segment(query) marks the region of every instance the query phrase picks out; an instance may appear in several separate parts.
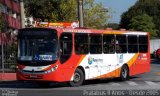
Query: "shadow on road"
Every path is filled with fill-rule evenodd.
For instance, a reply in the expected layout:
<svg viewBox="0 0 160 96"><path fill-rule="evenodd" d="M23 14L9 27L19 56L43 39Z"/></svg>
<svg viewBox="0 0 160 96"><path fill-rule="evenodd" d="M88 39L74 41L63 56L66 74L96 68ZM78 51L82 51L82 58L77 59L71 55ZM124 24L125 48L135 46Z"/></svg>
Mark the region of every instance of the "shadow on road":
<svg viewBox="0 0 160 96"><path fill-rule="evenodd" d="M160 60L155 58L151 59L151 64L160 64Z"/></svg>
<svg viewBox="0 0 160 96"><path fill-rule="evenodd" d="M43 89L58 88L68 87L70 86L66 83L52 83L47 87L42 87L33 82L29 82L15 81L7 81L5 82L0 82L0 88L16 88L23 89L21 88L26 89L33 89L31 88L36 89L34 88L39 89ZM120 80L121 79L115 78L110 79L112 78L109 79L102 79L90 80L86 80L84 84L84 86L89 85L104 84L110 83L113 82L124 82ZM140 77L130 77L130 81L132 79L138 78Z"/></svg>
<svg viewBox="0 0 160 96"><path fill-rule="evenodd" d="M23 81L25 82L21 81L3 81L5 82L0 82L0 88L18 88L22 89L20 88L26 89L30 89L34 88L39 89L44 89L45 88L45 89L49 88L53 88L66 87L68 86L67 83L51 83L48 87L42 87L37 84L38 83L33 82L29 82Z"/></svg>
<svg viewBox="0 0 160 96"><path fill-rule="evenodd" d="M51 86L47 87L41 87L35 83L31 82L27 82L13 81L9 81L5 82L0 82L0 88L14 88L33 89L31 88L35 89L34 88L39 89L43 89L58 88L69 87L67 83L53 83L49 85ZM155 74L154 75L155 71L156 73L155 68L157 68L157 64L159 67L160 63L160 60L156 59L151 59L151 64L153 64L151 68L152 68L151 72L144 74L137 75L129 78L131 79L129 80L136 81L140 81L149 80L152 79L157 78ZM89 85L104 84L115 82L123 82L116 78L113 79L103 79L93 80L89 80L85 81L84 86ZM148 79L148 76L150 76L150 78ZM145 79L146 77L147 79Z"/></svg>

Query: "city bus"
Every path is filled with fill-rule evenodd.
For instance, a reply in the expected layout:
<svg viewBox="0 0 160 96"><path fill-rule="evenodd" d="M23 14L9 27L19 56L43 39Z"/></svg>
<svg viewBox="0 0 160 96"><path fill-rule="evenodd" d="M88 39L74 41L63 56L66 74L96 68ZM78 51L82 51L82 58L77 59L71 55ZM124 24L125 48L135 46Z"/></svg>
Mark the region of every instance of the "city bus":
<svg viewBox="0 0 160 96"><path fill-rule="evenodd" d="M67 82L72 86L79 86L83 84L85 80L99 79L110 78L119 78L122 80L127 80L131 76L144 73L150 71L150 47L149 49L150 41L150 36L148 32L131 31L123 30L101 30L82 28L74 28L76 29L68 28L25 28L23 29L19 29L17 39L18 37L18 45L17 68L17 79L24 81L34 81L41 85L47 85L53 82Z"/></svg>

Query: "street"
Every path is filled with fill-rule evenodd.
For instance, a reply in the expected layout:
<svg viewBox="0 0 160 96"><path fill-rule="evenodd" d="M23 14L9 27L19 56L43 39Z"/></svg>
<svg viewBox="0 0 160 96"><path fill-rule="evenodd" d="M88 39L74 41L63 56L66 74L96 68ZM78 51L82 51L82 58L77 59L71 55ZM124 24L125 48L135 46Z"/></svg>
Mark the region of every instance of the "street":
<svg viewBox="0 0 160 96"><path fill-rule="evenodd" d="M42 88L37 85L33 83L27 82L19 82L15 81L9 82L1 82L0 84L1 92L2 96L7 96L3 93L13 94L11 96L14 94L14 96L37 96L35 95L42 96L75 96L75 94L80 94L78 95L82 96L85 90L159 90L160 88L160 64L157 63L160 61L152 60L151 63L151 71L148 73L143 74L131 77L130 80L126 81L120 81L116 79L97 80L93 80L87 81L86 82L83 86L75 87L70 87L66 84L52 84L48 87L46 88ZM9 96L11 95L6 95Z"/></svg>

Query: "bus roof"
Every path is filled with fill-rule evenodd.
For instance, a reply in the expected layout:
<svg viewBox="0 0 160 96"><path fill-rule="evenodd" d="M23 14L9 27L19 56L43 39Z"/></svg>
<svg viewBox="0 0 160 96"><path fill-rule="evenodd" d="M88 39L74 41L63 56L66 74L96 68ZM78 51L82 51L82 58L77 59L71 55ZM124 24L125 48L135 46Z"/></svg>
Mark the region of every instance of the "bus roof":
<svg viewBox="0 0 160 96"><path fill-rule="evenodd" d="M108 34L122 34L135 35L135 34L138 35L147 35L148 33L149 32L135 31L121 30L114 30L108 29L104 30L92 29L80 29L82 28L78 29L79 28L75 29L67 28L63 28L62 31L63 32L79 33L95 33Z"/></svg>
<svg viewBox="0 0 160 96"><path fill-rule="evenodd" d="M120 34L135 35L147 35L148 33L149 32L136 31L122 30L113 30L109 28L105 29L107 30L98 29L94 29L80 28L74 28L76 29L70 28L63 28L49 27L45 28L47 27L43 28L45 27L38 27L34 28L24 28L19 30L24 30L28 29L26 30L33 29L49 29L62 30L59 32L63 32L76 33L93 33L98 34L96 33L105 34Z"/></svg>

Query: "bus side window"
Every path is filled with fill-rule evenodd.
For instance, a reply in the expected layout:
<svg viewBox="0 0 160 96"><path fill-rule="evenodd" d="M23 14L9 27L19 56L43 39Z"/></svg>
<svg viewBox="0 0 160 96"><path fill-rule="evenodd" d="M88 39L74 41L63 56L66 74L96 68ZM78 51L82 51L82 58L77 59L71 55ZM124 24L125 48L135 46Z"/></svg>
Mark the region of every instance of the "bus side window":
<svg viewBox="0 0 160 96"><path fill-rule="evenodd" d="M98 34L90 34L90 53L93 54L101 54L102 52L102 35Z"/></svg>
<svg viewBox="0 0 160 96"><path fill-rule="evenodd" d="M140 35L139 38L138 42L139 40L138 44L139 42L139 52L142 53L147 53L148 51L148 36L146 35L142 36L144 35Z"/></svg>
<svg viewBox="0 0 160 96"><path fill-rule="evenodd" d="M60 60L61 64L62 64L67 61L70 57L72 53L72 34L70 33L62 33L60 37Z"/></svg>
<svg viewBox="0 0 160 96"><path fill-rule="evenodd" d="M75 36L75 50L76 54L88 54L89 51L87 50L89 49L88 46L88 34L86 33L76 33Z"/></svg>
<svg viewBox="0 0 160 96"><path fill-rule="evenodd" d="M128 35L128 53L137 53L138 51L138 40L137 35Z"/></svg>
<svg viewBox="0 0 160 96"><path fill-rule="evenodd" d="M114 35L104 34L103 37L103 51L106 55L107 52L107 54L111 53L115 53L115 36Z"/></svg>
<svg viewBox="0 0 160 96"><path fill-rule="evenodd" d="M116 35L116 42L119 42L117 43L116 44L116 52L119 53L126 53L127 51L127 40L126 35Z"/></svg>

